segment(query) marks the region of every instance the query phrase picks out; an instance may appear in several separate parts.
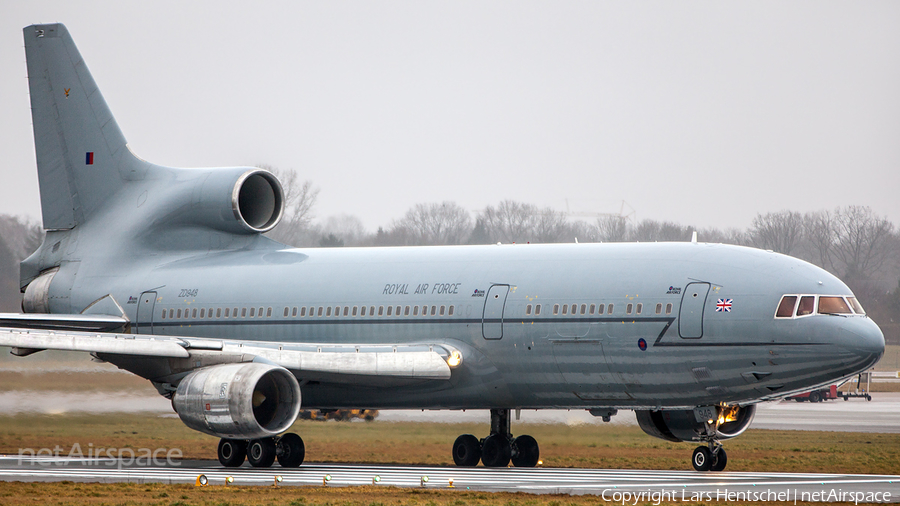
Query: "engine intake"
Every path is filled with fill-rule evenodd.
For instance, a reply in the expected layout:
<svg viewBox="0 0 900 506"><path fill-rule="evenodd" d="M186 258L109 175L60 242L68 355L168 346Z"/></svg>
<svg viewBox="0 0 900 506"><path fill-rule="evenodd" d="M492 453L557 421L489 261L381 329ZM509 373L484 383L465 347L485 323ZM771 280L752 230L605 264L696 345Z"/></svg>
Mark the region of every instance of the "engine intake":
<svg viewBox="0 0 900 506"><path fill-rule="evenodd" d="M649 435L662 439L675 442L692 441L703 441L711 439L721 440L733 438L743 433L750 425L755 415L756 405L742 406L717 406L717 418L710 423L706 420L698 421L694 410L636 410L635 415L642 430Z"/></svg>
<svg viewBox="0 0 900 506"><path fill-rule="evenodd" d="M296 379L288 370L278 366L256 363L241 363L217 365L197 370L189 374L179 383L173 402L176 411L181 419L188 427L220 438L239 439L255 439L274 436L288 429L297 418L301 404L300 388Z"/></svg>
<svg viewBox="0 0 900 506"><path fill-rule="evenodd" d="M284 205L284 194L280 182L273 174L264 170L258 169L242 174L234 186L232 194L232 207L235 217L250 231L262 233L270 230L276 226L282 217Z"/></svg>

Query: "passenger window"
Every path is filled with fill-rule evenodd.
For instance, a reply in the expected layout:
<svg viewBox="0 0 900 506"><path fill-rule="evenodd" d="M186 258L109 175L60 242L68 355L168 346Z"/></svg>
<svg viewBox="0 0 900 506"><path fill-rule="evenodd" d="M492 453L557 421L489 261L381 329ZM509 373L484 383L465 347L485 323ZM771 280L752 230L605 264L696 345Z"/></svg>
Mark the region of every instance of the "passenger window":
<svg viewBox="0 0 900 506"><path fill-rule="evenodd" d="M603 304L599 304L598 307L598 315L600 315L604 314L605 310L605 305Z"/></svg>
<svg viewBox="0 0 900 506"><path fill-rule="evenodd" d="M669 303L667 303L666 306L666 314L669 315L672 313L673 308L673 304Z"/></svg>
<svg viewBox="0 0 900 506"><path fill-rule="evenodd" d="M343 309L343 316L346 317L348 316L349 308L349 306L345 306ZM355 306L354 308L354 316L355 314Z"/></svg>
<svg viewBox="0 0 900 506"><path fill-rule="evenodd" d="M238 308L234 307L232 313L234 318L237 318L238 316ZM243 310L246 311L246 309Z"/></svg>
<svg viewBox="0 0 900 506"><path fill-rule="evenodd" d="M527 306L526 304L525 314L527 315L531 315L532 307L531 303L530 305L529 303Z"/></svg>
<svg viewBox="0 0 900 506"><path fill-rule="evenodd" d="M607 314L612 314L614 310L614 303L613 305L612 303L608 305L608 309Z"/></svg>
<svg viewBox="0 0 900 506"><path fill-rule="evenodd" d="M633 305L632 303L628 303L626 306L626 315L630 315L631 314L633 309Z"/></svg>
<svg viewBox="0 0 900 506"><path fill-rule="evenodd" d="M378 316L383 316L384 314L384 306L379 306L378 311Z"/></svg>
<svg viewBox="0 0 900 506"><path fill-rule="evenodd" d="M585 316L587 308L586 304L582 304L580 310L580 314Z"/></svg>
<svg viewBox="0 0 900 506"><path fill-rule="evenodd" d="M849 306L843 298L838 296L820 296L818 303L818 313L823 314L852 314L852 311Z"/></svg>
<svg viewBox="0 0 900 506"><path fill-rule="evenodd" d="M535 308L535 315L540 315L541 313L541 304L537 304Z"/></svg>
<svg viewBox="0 0 900 506"><path fill-rule="evenodd" d="M776 317L781 318L791 318L794 314L794 310L798 296L786 295L782 297L776 312Z"/></svg>
<svg viewBox="0 0 900 506"><path fill-rule="evenodd" d="M361 316L366 316L366 312L367 308L366 306L361 306L360 311Z"/></svg>
<svg viewBox="0 0 900 506"><path fill-rule="evenodd" d="M594 314L596 307L596 305L595 304L591 304L589 310L589 314L592 315Z"/></svg>
<svg viewBox="0 0 900 506"><path fill-rule="evenodd" d="M803 316L813 314L814 308L815 296L805 296L801 297L797 311L797 316Z"/></svg>
<svg viewBox="0 0 900 506"><path fill-rule="evenodd" d="M305 317L306 315L306 309L308 309L304 306L305 307L300 307L300 315L301 317Z"/></svg>
<svg viewBox="0 0 900 506"><path fill-rule="evenodd" d="M336 306L334 309L334 315L335 317L339 317L340 315L340 311L341 307L340 306Z"/></svg>
<svg viewBox="0 0 900 506"><path fill-rule="evenodd" d="M370 306L369 309L369 315L371 316L375 316L375 306Z"/></svg>
<svg viewBox="0 0 900 506"><path fill-rule="evenodd" d="M217 308L216 311L216 318L220 318L222 314L222 310L221 308Z"/></svg>
<svg viewBox="0 0 900 506"><path fill-rule="evenodd" d="M165 309L163 309L161 314L161 318L166 320L167 312Z"/></svg>
<svg viewBox="0 0 900 506"><path fill-rule="evenodd" d="M292 311L291 316L293 317L297 317L298 315L298 306L297 308L296 306L292 308Z"/></svg>
<svg viewBox="0 0 900 506"><path fill-rule="evenodd" d="M445 314L445 306L443 305L441 306L440 307L440 313L439 311L440 316L444 316Z"/></svg>
<svg viewBox="0 0 900 506"><path fill-rule="evenodd" d="M243 318L247 316L247 309L248 308L244 307L242 308L241 309L241 317Z"/></svg>
<svg viewBox="0 0 900 506"><path fill-rule="evenodd" d="M857 297L848 297L847 299L856 314L864 315L866 314L863 308L856 298Z"/></svg>
<svg viewBox="0 0 900 506"><path fill-rule="evenodd" d="M250 315L249 315L251 318L255 316L255 308L250 308Z"/></svg>
<svg viewBox="0 0 900 506"><path fill-rule="evenodd" d="M428 306L422 306L422 316L427 316Z"/></svg>
<svg viewBox="0 0 900 506"><path fill-rule="evenodd" d="M358 312L358 308L357 306L353 306L352 311L352 316L357 316Z"/></svg>
<svg viewBox="0 0 900 506"><path fill-rule="evenodd" d="M395 309L395 315L399 317L401 313L401 306L396 306Z"/></svg>
<svg viewBox="0 0 900 506"><path fill-rule="evenodd" d="M272 307L268 307L266 313L266 317L271 317L272 315L273 309Z"/></svg>
<svg viewBox="0 0 900 506"><path fill-rule="evenodd" d="M332 314L332 307L328 306L326 310L326 317L330 317Z"/></svg>
<svg viewBox="0 0 900 506"><path fill-rule="evenodd" d="M435 316L436 312L436 306L431 306L431 316Z"/></svg>
<svg viewBox="0 0 900 506"><path fill-rule="evenodd" d="M562 314L565 315L568 313L568 305L566 304L565 303L562 307Z"/></svg>
<svg viewBox="0 0 900 506"><path fill-rule="evenodd" d="M555 304L553 308L553 315L558 315L559 313L559 304Z"/></svg>
<svg viewBox="0 0 900 506"><path fill-rule="evenodd" d="M419 307L417 306L413 306L413 316L418 316L419 311Z"/></svg>
<svg viewBox="0 0 900 506"><path fill-rule="evenodd" d="M177 311L177 318L180 319L181 319L182 315L182 311L183 310L179 309Z"/></svg>
<svg viewBox="0 0 900 506"><path fill-rule="evenodd" d="M289 308L287 307L285 307L284 310L283 317L288 317L289 312Z"/></svg>
<svg viewBox="0 0 900 506"><path fill-rule="evenodd" d="M454 305L450 305L449 307L448 314L449 316L453 316L454 314Z"/></svg>
<svg viewBox="0 0 900 506"><path fill-rule="evenodd" d="M405 306L404 311L404 316L409 316L410 312L410 306Z"/></svg>
<svg viewBox="0 0 900 506"><path fill-rule="evenodd" d="M392 316L392 311L393 307L391 306L387 306L387 316Z"/></svg>
<svg viewBox="0 0 900 506"><path fill-rule="evenodd" d="M205 318L205 312L206 312L205 308L201 308L199 316L201 318Z"/></svg>
<svg viewBox="0 0 900 506"><path fill-rule="evenodd" d="M322 317L323 316L323 312L324 308L320 306L319 306L317 310L317 315L318 317Z"/></svg>
<svg viewBox="0 0 900 506"><path fill-rule="evenodd" d="M636 307L636 314L639 315L642 313L642 303L638 303Z"/></svg>
<svg viewBox="0 0 900 506"><path fill-rule="evenodd" d="M572 304L571 307L571 314L574 315L576 314L577 310L577 304Z"/></svg>
<svg viewBox="0 0 900 506"><path fill-rule="evenodd" d="M662 310L662 304L657 302L655 310L655 314L661 314Z"/></svg>
<svg viewBox="0 0 900 506"><path fill-rule="evenodd" d="M225 318L229 318L230 310L229 308L225 308Z"/></svg>

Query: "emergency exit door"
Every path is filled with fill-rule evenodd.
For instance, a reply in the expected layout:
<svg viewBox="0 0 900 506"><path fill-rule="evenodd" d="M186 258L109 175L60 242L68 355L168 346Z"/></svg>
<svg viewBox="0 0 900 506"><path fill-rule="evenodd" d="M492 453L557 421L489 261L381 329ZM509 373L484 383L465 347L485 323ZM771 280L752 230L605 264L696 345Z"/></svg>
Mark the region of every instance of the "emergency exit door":
<svg viewBox="0 0 900 506"><path fill-rule="evenodd" d="M682 338L691 339L701 338L703 334L703 319L707 296L710 288L710 283L690 283L684 288L679 314L679 322L678 324L679 334Z"/></svg>
<svg viewBox="0 0 900 506"><path fill-rule="evenodd" d="M137 316L135 324L137 334L153 334L153 317L156 299L157 299L157 292L152 291L142 293L138 302L138 307Z"/></svg>
<svg viewBox="0 0 900 506"><path fill-rule="evenodd" d="M483 335L484 339L501 339L503 335L503 317L505 304L509 290L509 285L492 285L488 291L486 297L482 321Z"/></svg>

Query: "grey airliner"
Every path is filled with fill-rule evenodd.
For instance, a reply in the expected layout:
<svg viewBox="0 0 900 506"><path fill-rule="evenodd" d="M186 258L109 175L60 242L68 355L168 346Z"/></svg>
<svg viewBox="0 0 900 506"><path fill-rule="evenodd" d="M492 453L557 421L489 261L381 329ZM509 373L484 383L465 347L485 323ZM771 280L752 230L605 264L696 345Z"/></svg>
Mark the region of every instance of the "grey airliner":
<svg viewBox="0 0 900 506"><path fill-rule="evenodd" d="M371 408L490 409L490 428L484 438L462 434L452 445L453 460L460 466L535 466L540 456L536 439L510 433L512 409L584 409L607 420L623 409L634 410L644 432L669 441L696 441L691 464L699 471L724 469L728 458L720 441L740 435L751 424L757 404L841 380L870 368L884 353L884 337L845 284L824 270L796 258L751 248L699 243L504 245L442 247L293 249L264 236L282 218L284 191L271 172L251 167L188 169L164 167L142 160L131 151L66 28L61 23L25 27L24 33L45 241L20 267L24 314L0 314L0 343L22 357L46 349L84 351L151 381L189 427L219 438L218 457L223 466L300 466L306 454L301 436L287 432L303 407L313 409Z"/></svg>

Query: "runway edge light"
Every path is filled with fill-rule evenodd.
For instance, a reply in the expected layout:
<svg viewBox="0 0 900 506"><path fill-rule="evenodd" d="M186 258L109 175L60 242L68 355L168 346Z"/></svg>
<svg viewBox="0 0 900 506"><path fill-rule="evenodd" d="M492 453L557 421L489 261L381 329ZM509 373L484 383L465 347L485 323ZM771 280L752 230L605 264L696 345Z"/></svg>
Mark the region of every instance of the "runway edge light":
<svg viewBox="0 0 900 506"><path fill-rule="evenodd" d="M195 486L201 487L204 486L208 485L208 479L205 474L201 474L199 475L198 475L195 482Z"/></svg>

